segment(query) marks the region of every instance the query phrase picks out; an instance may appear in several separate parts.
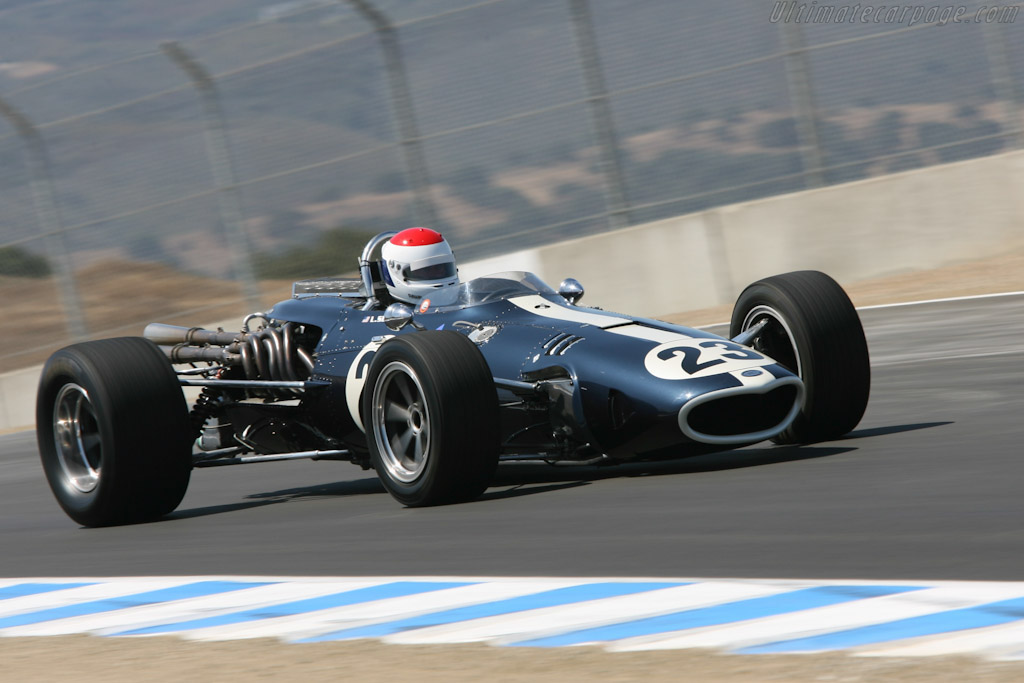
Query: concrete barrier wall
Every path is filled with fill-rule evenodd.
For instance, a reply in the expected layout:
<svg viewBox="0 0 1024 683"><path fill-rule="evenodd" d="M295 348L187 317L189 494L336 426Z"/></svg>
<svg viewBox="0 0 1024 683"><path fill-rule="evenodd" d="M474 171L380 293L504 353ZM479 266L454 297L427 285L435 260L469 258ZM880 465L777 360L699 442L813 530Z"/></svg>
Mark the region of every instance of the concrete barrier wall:
<svg viewBox="0 0 1024 683"><path fill-rule="evenodd" d="M0 432L7 430L35 425L35 397L42 366L40 365L16 371L0 374Z"/></svg>
<svg viewBox="0 0 1024 683"><path fill-rule="evenodd" d="M553 285L568 275L581 280L587 291L586 303L614 310L654 316L733 302L744 286L761 277L799 269L818 269L830 274L842 283L933 268L956 262L988 257L1024 246L1024 198L1020 189L1024 180L1024 152L1014 152L718 208L556 244L517 254L518 260L540 264L534 271Z"/></svg>
<svg viewBox="0 0 1024 683"><path fill-rule="evenodd" d="M580 279L587 291L585 303L639 315L655 316L731 303L747 284L764 276L799 269L822 269L842 283L942 266L953 262L987 257L1024 246L1024 192L1024 152L1014 152L717 208L460 265L463 280L503 270L530 270L555 287L565 276ZM34 397L40 367L0 375L0 430L33 425Z"/></svg>

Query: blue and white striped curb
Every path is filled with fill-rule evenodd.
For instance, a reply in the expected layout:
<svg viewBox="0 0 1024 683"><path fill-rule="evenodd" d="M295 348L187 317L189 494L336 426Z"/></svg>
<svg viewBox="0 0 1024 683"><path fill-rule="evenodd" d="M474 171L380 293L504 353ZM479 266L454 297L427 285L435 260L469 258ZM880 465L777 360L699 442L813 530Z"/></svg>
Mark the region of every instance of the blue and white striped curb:
<svg viewBox="0 0 1024 683"><path fill-rule="evenodd" d="M136 637L171 634L198 641L275 637L292 642L336 641L369 638L402 644L486 643L505 646L548 647L599 645L610 651L711 648L737 653L809 653L840 649L867 656L916 656L969 654L996 659L1024 659L1024 582L812 581L737 579L596 579L440 577L346 578L223 577L200 577L35 579L0 579L0 636L11 637L86 633L103 636Z"/></svg>

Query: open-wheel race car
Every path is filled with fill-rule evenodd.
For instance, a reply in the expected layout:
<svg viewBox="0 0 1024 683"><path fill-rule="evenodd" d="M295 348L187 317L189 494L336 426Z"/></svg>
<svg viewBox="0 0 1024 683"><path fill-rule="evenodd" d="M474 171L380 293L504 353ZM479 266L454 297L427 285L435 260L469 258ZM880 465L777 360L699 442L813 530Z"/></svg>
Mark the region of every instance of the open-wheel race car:
<svg viewBox="0 0 1024 683"><path fill-rule="evenodd" d="M761 442L806 443L834 439L854 429L865 411L870 383L868 351L859 317L844 291L828 275L807 270L766 278L747 287L735 303L728 339L697 329L581 306L582 285L567 278L556 292L529 272L503 272L459 283L453 259L393 257L396 244L409 244L420 257L435 232L414 229L377 235L362 251L359 279L332 278L295 282L292 298L246 317L238 332L150 324L142 336L77 343L55 352L44 366L37 398L37 438L46 476L59 504L72 519L86 527L128 523L165 516L181 503L194 468L299 459L348 461L374 470L392 497L410 507L475 500L488 487L499 461L539 461L562 467L677 458Z"/></svg>

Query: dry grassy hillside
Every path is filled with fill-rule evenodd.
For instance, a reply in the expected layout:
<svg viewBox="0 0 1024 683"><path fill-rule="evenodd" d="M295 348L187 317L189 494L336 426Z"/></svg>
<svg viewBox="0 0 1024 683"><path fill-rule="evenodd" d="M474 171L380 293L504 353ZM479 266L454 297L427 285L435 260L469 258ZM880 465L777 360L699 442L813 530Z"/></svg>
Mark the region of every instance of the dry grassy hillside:
<svg viewBox="0 0 1024 683"><path fill-rule="evenodd" d="M155 321L186 325L195 325L238 318L249 312L236 283L184 273L160 264L109 261L93 265L75 273L86 322L92 337L140 335L145 324ZM0 298L8 325L3 351L0 355L0 373L41 362L54 350L68 343L64 314L53 278L36 279L0 277ZM263 304L267 306L290 295L290 282L267 281L262 284Z"/></svg>

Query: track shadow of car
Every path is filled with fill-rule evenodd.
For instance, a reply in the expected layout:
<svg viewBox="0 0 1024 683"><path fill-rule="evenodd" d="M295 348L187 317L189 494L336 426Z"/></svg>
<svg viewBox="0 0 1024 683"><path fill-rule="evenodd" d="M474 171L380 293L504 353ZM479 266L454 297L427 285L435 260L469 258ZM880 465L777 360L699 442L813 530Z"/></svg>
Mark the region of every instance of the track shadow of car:
<svg viewBox="0 0 1024 683"><path fill-rule="evenodd" d="M228 504L178 510L163 519L169 520L192 518L238 511L266 506L301 499L309 499L354 496L386 493L376 476L360 479L266 492L255 493L245 496L246 502Z"/></svg>
<svg viewBox="0 0 1024 683"><path fill-rule="evenodd" d="M831 456L857 450L853 447L792 446L784 447L752 448L721 452L675 460L619 464L610 466L556 467L544 464L500 464L488 490L479 498L472 502L485 502L551 492L588 485L592 481L624 477L674 475L751 467ZM248 505L252 507L300 499L342 497L386 493L378 479L372 477L312 486L251 494L245 497L254 502L237 504L235 509ZM174 515L197 516L188 511L182 511Z"/></svg>
<svg viewBox="0 0 1024 683"><path fill-rule="evenodd" d="M555 467L531 464L501 466L491 487L520 486L525 484L564 481L584 482L621 477L680 475L754 467L833 456L857 450L854 446L809 445L789 446L768 446L722 451L679 459L604 466L576 467ZM888 435L954 424L951 421L893 425L856 430L842 437L839 441Z"/></svg>
<svg viewBox="0 0 1024 683"><path fill-rule="evenodd" d="M271 505L280 501L268 500L246 502L218 505L186 509L179 509L167 516L156 521L187 519L244 510Z"/></svg>
<svg viewBox="0 0 1024 683"><path fill-rule="evenodd" d="M248 495L246 499L257 499L250 503L235 504L235 508L253 507L292 500L339 497L385 493L383 485L375 478L366 478L352 481L344 481L307 487L303 487ZM586 485L586 482L573 481L565 483L558 483L547 486L535 486L528 488L515 488L503 491L490 490L484 493L479 500L494 500L569 488Z"/></svg>
<svg viewBox="0 0 1024 683"><path fill-rule="evenodd" d="M954 421L942 421L938 422L917 423L887 426L855 430L843 436L840 440L849 440L861 438L887 435L954 424Z"/></svg>
<svg viewBox="0 0 1024 683"><path fill-rule="evenodd" d="M854 446L773 446L724 451L673 460L629 463L608 466L558 467L542 464L501 464L488 490L474 502L478 503L552 492L589 485L593 481L618 478L693 474L755 467L834 456L856 451ZM182 510L173 513L168 519L182 519L235 511L296 500L382 494L386 491L376 477L357 479L246 495L247 502ZM854 431L844 438L849 439L885 435L945 425L952 422L936 422L883 427Z"/></svg>
<svg viewBox="0 0 1024 683"><path fill-rule="evenodd" d="M490 501L556 491L590 485L588 481L582 481L576 480L545 485L532 482L526 482L512 485L512 487L501 490L494 489L510 485L506 483L495 482L477 501Z"/></svg>
<svg viewBox="0 0 1024 683"><path fill-rule="evenodd" d="M582 482L629 477L678 475L746 468L827 457L847 453L858 449L848 446L839 447L825 446L784 446L725 451L673 460L629 463L609 466L570 467L552 467L544 465L513 465L500 467L491 487L512 486L534 483L566 482Z"/></svg>
<svg viewBox="0 0 1024 683"><path fill-rule="evenodd" d="M269 500L275 502L305 498L340 497L384 493L386 492L383 486L375 476L364 478L275 491L251 494L245 497L249 499L256 499Z"/></svg>

